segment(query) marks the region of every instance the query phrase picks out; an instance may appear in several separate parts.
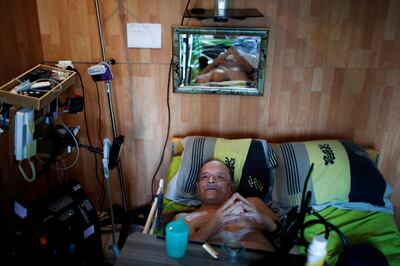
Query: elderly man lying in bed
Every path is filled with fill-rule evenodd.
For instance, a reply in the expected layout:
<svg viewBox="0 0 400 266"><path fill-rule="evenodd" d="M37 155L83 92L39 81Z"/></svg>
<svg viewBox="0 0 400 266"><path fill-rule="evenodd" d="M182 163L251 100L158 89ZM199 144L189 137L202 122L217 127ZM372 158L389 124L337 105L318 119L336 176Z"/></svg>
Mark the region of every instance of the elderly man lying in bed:
<svg viewBox="0 0 400 266"><path fill-rule="evenodd" d="M175 219L179 219L182 215L190 228L190 234L189 239L194 240L221 243L227 240L240 240L246 248L250 248L266 250L274 250L266 235L277 229L278 216L270 209L265 204L261 199L253 197L244 199L240 194L234 192L234 186L231 173L227 166L223 163L215 160L208 162L203 165L200 171L197 186L198 193L201 201L201 207L195 211L190 213L181 213L175 216Z"/></svg>

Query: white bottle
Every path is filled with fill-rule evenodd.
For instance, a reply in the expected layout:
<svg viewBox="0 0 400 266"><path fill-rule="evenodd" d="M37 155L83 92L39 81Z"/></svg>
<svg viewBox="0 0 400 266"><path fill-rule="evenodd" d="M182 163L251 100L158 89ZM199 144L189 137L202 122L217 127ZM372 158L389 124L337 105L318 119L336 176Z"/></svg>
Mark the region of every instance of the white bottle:
<svg viewBox="0 0 400 266"><path fill-rule="evenodd" d="M327 241L324 237L320 236L315 236L312 241L307 250L307 259L306 266L323 266L324 264L324 260L326 256L327 252Z"/></svg>

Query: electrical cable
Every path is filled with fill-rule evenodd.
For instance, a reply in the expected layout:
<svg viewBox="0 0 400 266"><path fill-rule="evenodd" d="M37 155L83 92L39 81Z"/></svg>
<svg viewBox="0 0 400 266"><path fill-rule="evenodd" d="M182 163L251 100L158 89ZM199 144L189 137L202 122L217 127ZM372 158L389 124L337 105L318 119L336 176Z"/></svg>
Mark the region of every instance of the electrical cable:
<svg viewBox="0 0 400 266"><path fill-rule="evenodd" d="M35 166L31 160L31 158L29 158L28 160L31 168L32 174L33 175L29 178L22 167L21 162L22 164L22 160L20 161L19 162L18 167L23 177L27 182L31 182L35 181L36 177L36 171Z"/></svg>
<svg viewBox="0 0 400 266"><path fill-rule="evenodd" d="M180 25L183 26L183 24L186 12L188 11L188 7L190 3L191 0L188 0L188 1L185 7L184 13L182 17Z"/></svg>
<svg viewBox="0 0 400 266"><path fill-rule="evenodd" d="M296 232L297 238L296 242L299 245L309 246L309 242L305 238L304 234L307 227L316 224L322 224L325 228L325 239L328 239L330 231L331 230L335 231L338 235L342 243L344 248L347 249L348 247L348 241L344 234L340 231L338 227L329 222L322 216L314 210L309 205L311 198L311 191L307 190L309 180L311 176L311 173L314 167L314 163L311 163L310 167L305 180L303 187L302 195L301 200L300 209L296 216L297 222L299 227ZM311 220L304 222L306 214L312 214L318 218Z"/></svg>
<svg viewBox="0 0 400 266"><path fill-rule="evenodd" d="M60 88L56 89L50 89L52 90L45 89L41 90L36 88L30 88L31 90L41 92L50 92L57 93L61 91L62 89L61 83L53 79L49 78L42 78L35 80L31 83L31 87L34 84L44 81L49 81L54 83L58 85L56 86L60 86Z"/></svg>
<svg viewBox="0 0 400 266"><path fill-rule="evenodd" d="M100 96L98 84L97 82L94 82L96 87L97 99L97 101L99 113L98 117L99 125L98 137L100 142L101 142L101 133L102 123L101 119L102 113L102 109L100 103ZM105 197L106 197L106 190L104 184L104 176L103 179L101 182L102 190L100 196L99 208L100 214L103 210ZM96 172L97 170L97 163L96 165Z"/></svg>
<svg viewBox="0 0 400 266"><path fill-rule="evenodd" d="M61 169L56 168L58 171L63 170L67 170L71 168L77 163L80 153L79 144L75 136L70 130L63 122L60 116L59 118L60 124L64 127L69 134L70 134L74 141L76 146L76 156L74 161L70 165L65 167Z"/></svg>
<svg viewBox="0 0 400 266"><path fill-rule="evenodd" d="M103 183L100 179L98 171L98 164L97 157L96 153L93 153L94 158L95 162L96 179L101 189L99 203L99 213L103 212L102 211L103 206L102 201L103 203L106 194L105 189L104 183L104 179L103 178ZM80 80L82 91L84 102L84 115L85 129L89 145L93 147L89 134L87 117L85 99L85 88L82 77L80 73L77 69L73 69L78 75L78 76ZM99 111L101 115L101 108Z"/></svg>
<svg viewBox="0 0 400 266"><path fill-rule="evenodd" d="M50 176L48 170L46 173L46 178L48 189L48 191L52 191L52 186ZM57 173L59 173L58 171ZM58 174L57 175L58 177Z"/></svg>
<svg viewBox="0 0 400 266"><path fill-rule="evenodd" d="M80 154L79 145L79 144L75 136L66 125L62 122L61 118L59 118L60 123L71 136L73 139L75 143L76 150L77 150L75 158L73 162L69 165L65 167L61 168L49 166L49 168L59 171L64 171L69 169L73 167L77 162ZM48 163L42 160L37 156L35 156L35 159L42 163L46 164ZM56 161L60 161L63 159L67 157L68 156L64 156L64 157Z"/></svg>
<svg viewBox="0 0 400 266"><path fill-rule="evenodd" d="M154 187L155 180L159 170L163 161L167 143L169 138L171 123L171 115L169 97L170 99L170 92L171 72L173 64L173 59L172 56L169 65L168 77L167 88L167 115L168 119L167 124L167 133L164 144L163 145L161 156L159 163L153 176L151 182L151 188L152 198L156 197L155 196ZM183 26L184 18L185 18L185 14L188 10L188 6L189 6L191 0L188 0L186 5L185 8L184 13L182 17L180 25Z"/></svg>
<svg viewBox="0 0 400 266"><path fill-rule="evenodd" d="M56 167L48 166L52 169L59 171L64 171L69 169L73 167L78 161L80 153L79 149L79 145L78 141L75 136L75 134L71 132L71 131L63 122L60 116L59 119L60 123L64 128L71 136L75 143L76 151L75 160L69 165L60 169L61 168ZM36 156L35 157L38 161L42 163L47 163L43 161ZM62 157L61 161L63 159Z"/></svg>
<svg viewBox="0 0 400 266"><path fill-rule="evenodd" d="M324 226L325 228L325 234L324 239L328 239L330 231L331 230L332 230L337 233L339 237L344 248L346 250L349 246L348 241L344 234L340 231L340 229L331 223L329 222L323 217L313 210L311 213L312 214L318 218L319 219L316 219L310 220L304 223L300 230L300 237L303 242L309 244L305 239L304 232L305 234L305 229L310 226L316 224L320 224Z"/></svg>
<svg viewBox="0 0 400 266"><path fill-rule="evenodd" d="M327 226L337 233L341 241L344 248L347 249L349 246L348 240L347 239L343 233L342 233L338 227L331 223L327 221L326 220L326 219L317 212L316 211L312 211L311 215L312 214L318 218L319 218L320 221L323 221L323 224ZM329 235L329 230L327 234ZM305 226L306 228L306 225Z"/></svg>
<svg viewBox="0 0 400 266"><path fill-rule="evenodd" d="M63 180L61 180L63 184L66 180L66 172L64 169L64 172L63 170L61 174L60 172L61 178ZM62 161L57 161L57 162L60 166L60 168L64 168Z"/></svg>
<svg viewBox="0 0 400 266"><path fill-rule="evenodd" d="M99 122L99 129L98 134L99 140L101 143L101 135L102 123L101 119L102 113L102 109L100 103L100 97L99 88L97 82L95 82L97 95L97 101L99 112L98 120Z"/></svg>
<svg viewBox="0 0 400 266"><path fill-rule="evenodd" d="M35 158L35 159L44 164L48 164L50 161L49 159L47 162L42 160L41 158L40 160L40 157L36 155ZM59 162L63 160L69 156L69 154L68 154L64 155L64 156L60 158L56 158L56 160L54 161ZM57 169L54 168L50 168L55 170Z"/></svg>
<svg viewBox="0 0 400 266"><path fill-rule="evenodd" d="M163 147L160 160L156 170L152 178L151 186L152 198L156 197L155 196L154 191L154 183L158 172L160 168L163 161L165 152L166 146L168 142L170 130L170 120L171 122L170 113L169 94L169 88L170 78L172 66L172 60L171 60L168 77L168 86L167 84L168 89L167 96L167 110L168 110L167 114L168 118L167 125L167 133Z"/></svg>

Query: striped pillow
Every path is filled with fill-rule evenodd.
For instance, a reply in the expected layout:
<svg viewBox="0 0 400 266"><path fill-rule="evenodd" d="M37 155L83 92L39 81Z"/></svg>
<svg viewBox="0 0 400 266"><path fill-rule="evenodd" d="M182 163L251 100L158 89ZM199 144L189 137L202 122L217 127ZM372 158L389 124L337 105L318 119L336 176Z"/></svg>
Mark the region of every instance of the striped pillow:
<svg viewBox="0 0 400 266"><path fill-rule="evenodd" d="M278 161L278 166L275 172L275 181L272 195L274 200L278 202L284 208L288 208L300 205L305 180L311 164L314 163L314 168L310 177L307 188L312 192L311 204L316 208L321 208L333 205L340 207L367 210L379 210L388 212L392 212L392 206L387 197L391 189L374 163L369 157L365 149L350 141L328 140L322 140L318 141L296 142L283 143L273 149Z"/></svg>

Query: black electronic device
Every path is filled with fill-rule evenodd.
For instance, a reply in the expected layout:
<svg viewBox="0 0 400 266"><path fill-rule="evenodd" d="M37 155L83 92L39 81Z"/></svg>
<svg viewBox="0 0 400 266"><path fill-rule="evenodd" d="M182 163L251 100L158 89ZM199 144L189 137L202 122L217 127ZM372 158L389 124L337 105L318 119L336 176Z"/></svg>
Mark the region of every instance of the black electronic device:
<svg viewBox="0 0 400 266"><path fill-rule="evenodd" d="M75 114L82 111L84 107L84 98L80 96L76 96L78 97L68 97L64 105L64 113L73 114Z"/></svg>
<svg viewBox="0 0 400 266"><path fill-rule="evenodd" d="M49 79L53 73L49 70L38 68L33 70L28 73L27 72L26 78L31 82L41 79Z"/></svg>
<svg viewBox="0 0 400 266"><path fill-rule="evenodd" d="M204 14L205 10L204 8L194 8L190 11L194 14Z"/></svg>
<svg viewBox="0 0 400 266"><path fill-rule="evenodd" d="M345 250L349 247L348 241L345 235L340 230L340 229L333 224L329 222L310 206L312 194L308 189L308 183L315 163L311 163L307 176L305 180L301 199L300 206L296 206L291 208L286 216L277 238L272 242L279 254L287 254L294 245L303 246L307 248L309 244L305 237L305 229L309 226L316 224L320 224L324 226L325 230L324 238L328 240L330 231L334 231L338 235ZM312 214L318 219L311 219L305 222L306 214Z"/></svg>
<svg viewBox="0 0 400 266"><path fill-rule="evenodd" d="M295 245L307 245L303 239L299 237L299 232L304 224L305 217L309 209L309 205L311 198L311 192L307 191L308 181L310 177L314 166L314 162L310 166L304 185L303 190L300 206L296 206L291 208L287 214L282 226L281 230L278 236L277 243L274 243L279 253L285 254L289 252L291 248Z"/></svg>
<svg viewBox="0 0 400 266"><path fill-rule="evenodd" d="M14 249L14 257L10 258L15 265L28 265L28 264L65 266L80 265L91 266L102 265L103 255L99 219L96 210L83 190L82 186L76 181L69 181L42 198L34 202L27 207L25 211L20 212L24 207L16 202L17 207L15 213L21 218L18 222L21 226L16 231L19 237L18 244Z"/></svg>
<svg viewBox="0 0 400 266"><path fill-rule="evenodd" d="M124 141L124 136L120 135L116 138L115 138L111 147L110 153L110 157L109 168L110 170L116 167L118 163L120 156L121 151L122 149L122 145Z"/></svg>

